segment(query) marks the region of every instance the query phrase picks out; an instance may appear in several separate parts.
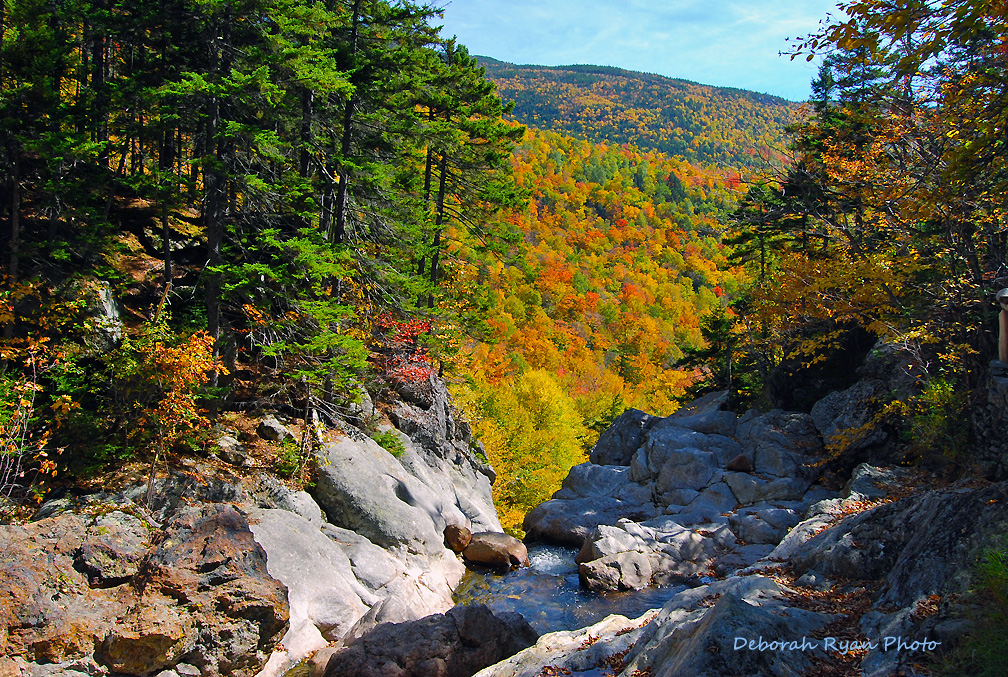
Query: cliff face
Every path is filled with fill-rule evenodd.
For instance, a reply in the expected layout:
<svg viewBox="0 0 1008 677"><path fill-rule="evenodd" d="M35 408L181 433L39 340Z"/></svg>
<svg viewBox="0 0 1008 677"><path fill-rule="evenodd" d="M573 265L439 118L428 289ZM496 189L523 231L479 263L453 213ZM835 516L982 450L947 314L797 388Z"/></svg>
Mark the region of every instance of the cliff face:
<svg viewBox="0 0 1008 677"><path fill-rule="evenodd" d="M449 525L473 531L501 532L491 498L491 469L470 451L469 427L450 404L444 383L432 377L419 398L390 397L389 412L404 451L397 458L353 426L323 432L316 451L318 471L311 493L292 491L268 474L239 476L211 460L196 461L154 481L152 510L145 509L146 484L135 484L115 493L100 493L46 503L29 525L0 527L0 574L1 674L36 674L66 671L92 675L115 673L181 675L276 675L311 652L347 636L359 636L380 622L413 620L452 608L451 592L465 570L460 558L444 544L444 530Z"/></svg>
<svg viewBox="0 0 1008 677"><path fill-rule="evenodd" d="M615 617L580 631L546 635L534 646L477 674L481 677L526 677L606 668L616 675L764 674L769 675L829 674L908 675L960 641L970 626L963 605L985 548L1008 531L1008 483L975 478L948 485L919 467L879 467L860 462L851 472L851 459L876 458L879 464L901 458L886 429L872 423L886 393L919 387L900 360L880 349L859 372L860 378L848 389L828 394L806 414L778 411L737 415L721 409L724 399L712 395L665 419L629 410L599 440L588 463L573 468L560 491L529 514L524 528L536 538L579 545L581 584L596 590L628 590L654 584L687 583L694 586L637 620ZM1005 457L1004 444L992 442L978 450L978 468L995 479ZM993 378L985 411L994 420L1003 407L1005 381ZM839 437L847 443L838 459L824 450Z"/></svg>

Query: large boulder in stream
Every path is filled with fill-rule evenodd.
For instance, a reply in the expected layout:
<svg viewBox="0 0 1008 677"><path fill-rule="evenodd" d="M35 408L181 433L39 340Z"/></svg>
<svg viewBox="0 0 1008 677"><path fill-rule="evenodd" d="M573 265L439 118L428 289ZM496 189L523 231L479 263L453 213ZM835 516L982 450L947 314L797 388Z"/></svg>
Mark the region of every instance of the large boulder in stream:
<svg viewBox="0 0 1008 677"><path fill-rule="evenodd" d="M511 613L494 614L485 605L454 607L444 614L433 615L411 622L381 624L344 646L322 652L314 661L323 677L467 677L518 652L534 643L539 636L520 615Z"/></svg>
<svg viewBox="0 0 1008 677"><path fill-rule="evenodd" d="M469 562L506 569L511 569L529 565L529 558L526 546L519 540L507 534L491 532L479 532L472 535L470 542L462 552L463 557Z"/></svg>

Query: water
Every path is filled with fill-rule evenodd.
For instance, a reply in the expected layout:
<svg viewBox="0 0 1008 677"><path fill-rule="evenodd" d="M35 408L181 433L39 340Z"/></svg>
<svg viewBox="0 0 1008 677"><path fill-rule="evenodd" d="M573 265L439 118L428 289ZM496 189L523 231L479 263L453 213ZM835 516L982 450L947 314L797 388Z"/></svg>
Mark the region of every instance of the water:
<svg viewBox="0 0 1008 677"><path fill-rule="evenodd" d="M612 613L634 618L653 608L658 608L686 586L651 587L640 591L615 593L596 593L581 589L574 559L578 550L556 546L536 545L529 548L530 566L503 575L488 571L468 570L454 595L455 604L484 604L495 611L515 611L521 613L539 634L556 631L578 629L599 621Z"/></svg>

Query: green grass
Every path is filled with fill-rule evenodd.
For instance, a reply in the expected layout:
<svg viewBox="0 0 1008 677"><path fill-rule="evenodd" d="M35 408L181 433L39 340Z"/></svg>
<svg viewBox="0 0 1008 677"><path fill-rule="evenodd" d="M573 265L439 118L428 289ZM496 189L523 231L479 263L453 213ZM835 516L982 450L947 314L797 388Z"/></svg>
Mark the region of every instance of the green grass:
<svg viewBox="0 0 1008 677"><path fill-rule="evenodd" d="M376 442L390 453L397 458L401 457L406 451L404 444L396 433L390 430L370 434Z"/></svg>
<svg viewBox="0 0 1008 677"><path fill-rule="evenodd" d="M958 647L950 654L939 668L940 674L976 677L1002 677L1008 674L1008 536L1000 538L995 546L985 550L977 569L978 581L967 602L970 608L973 628Z"/></svg>

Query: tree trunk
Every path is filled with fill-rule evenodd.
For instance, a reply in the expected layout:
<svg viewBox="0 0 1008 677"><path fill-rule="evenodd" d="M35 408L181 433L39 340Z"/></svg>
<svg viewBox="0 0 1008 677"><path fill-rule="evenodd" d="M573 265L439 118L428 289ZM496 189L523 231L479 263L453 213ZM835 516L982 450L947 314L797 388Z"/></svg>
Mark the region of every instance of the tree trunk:
<svg viewBox="0 0 1008 677"><path fill-rule="evenodd" d="M428 144L426 152L426 156L424 180L424 209L426 210L431 198L432 168L433 168L433 151ZM417 272L418 277L423 278L425 272L426 258L425 254L421 251ZM433 120L433 109L428 114L428 120Z"/></svg>
<svg viewBox="0 0 1008 677"><path fill-rule="evenodd" d="M10 205L10 240L8 274L11 284L17 283L18 274L20 239L20 202L21 198L20 183L21 179L20 172L20 151L15 147L13 157L12 191Z"/></svg>
<svg viewBox="0 0 1008 677"><path fill-rule="evenodd" d="M340 168L338 189L335 207L335 227L333 240L336 244L344 241L346 234L346 215L349 178L346 166ZM341 161L345 162L350 153L352 142L352 125L353 115L356 99L356 94L351 94L346 104L343 120L343 130L341 142ZM352 11L352 26L350 42L351 67L355 66L359 25L360 18L359 14L360 0L354 0Z"/></svg>
<svg viewBox="0 0 1008 677"><path fill-rule="evenodd" d="M208 245L207 266L211 269L206 278L206 298L208 318L208 331L213 340L212 358L215 366L209 373L209 387L214 388L218 387L219 373L216 367L220 357L222 275L218 270L212 270L222 265L221 250L224 234L224 210L227 198L227 181L223 174L228 141L219 135L222 103L216 96L210 99L207 118L207 143L214 145L214 160L203 170L206 195L205 219ZM222 18L221 37L219 45L216 40L211 41L212 58L217 60L218 46L222 55L217 62L219 72L227 72L229 68L227 53L231 20L231 12L228 6ZM212 420L216 418L219 406L217 396L210 398L209 415Z"/></svg>
<svg viewBox="0 0 1008 677"><path fill-rule="evenodd" d="M98 143L106 143L100 152L99 161L101 167L107 168L109 163L109 149L107 143L109 141L107 113L108 103L105 88L106 54L106 38L103 32L103 28L97 28L93 34L91 47L92 57L91 87L94 92L94 102L92 122L94 131L94 140ZM104 3L98 2L98 10L105 10Z"/></svg>
<svg viewBox="0 0 1008 677"><path fill-rule="evenodd" d="M299 162L300 175L305 179L309 178L309 168L311 155L308 147L311 136L311 123L313 111L313 93L310 88L305 87L302 92L302 116L300 134L301 148Z"/></svg>
<svg viewBox="0 0 1008 677"><path fill-rule="evenodd" d="M434 308L434 290L437 286L439 274L439 258L441 242L441 227L444 221L444 203L446 191L447 175L447 159L443 154L439 163L440 177L436 208L436 226L432 250L430 274L431 292L428 298L428 308Z"/></svg>
<svg viewBox="0 0 1008 677"><path fill-rule="evenodd" d="M164 277L165 283L169 284L172 279L171 238L168 216L169 211L168 205L173 189L173 174L175 159L175 129L165 128L162 134L162 141L159 156L159 168L161 172L159 179L162 185L160 198L161 204L161 220L163 247Z"/></svg>

